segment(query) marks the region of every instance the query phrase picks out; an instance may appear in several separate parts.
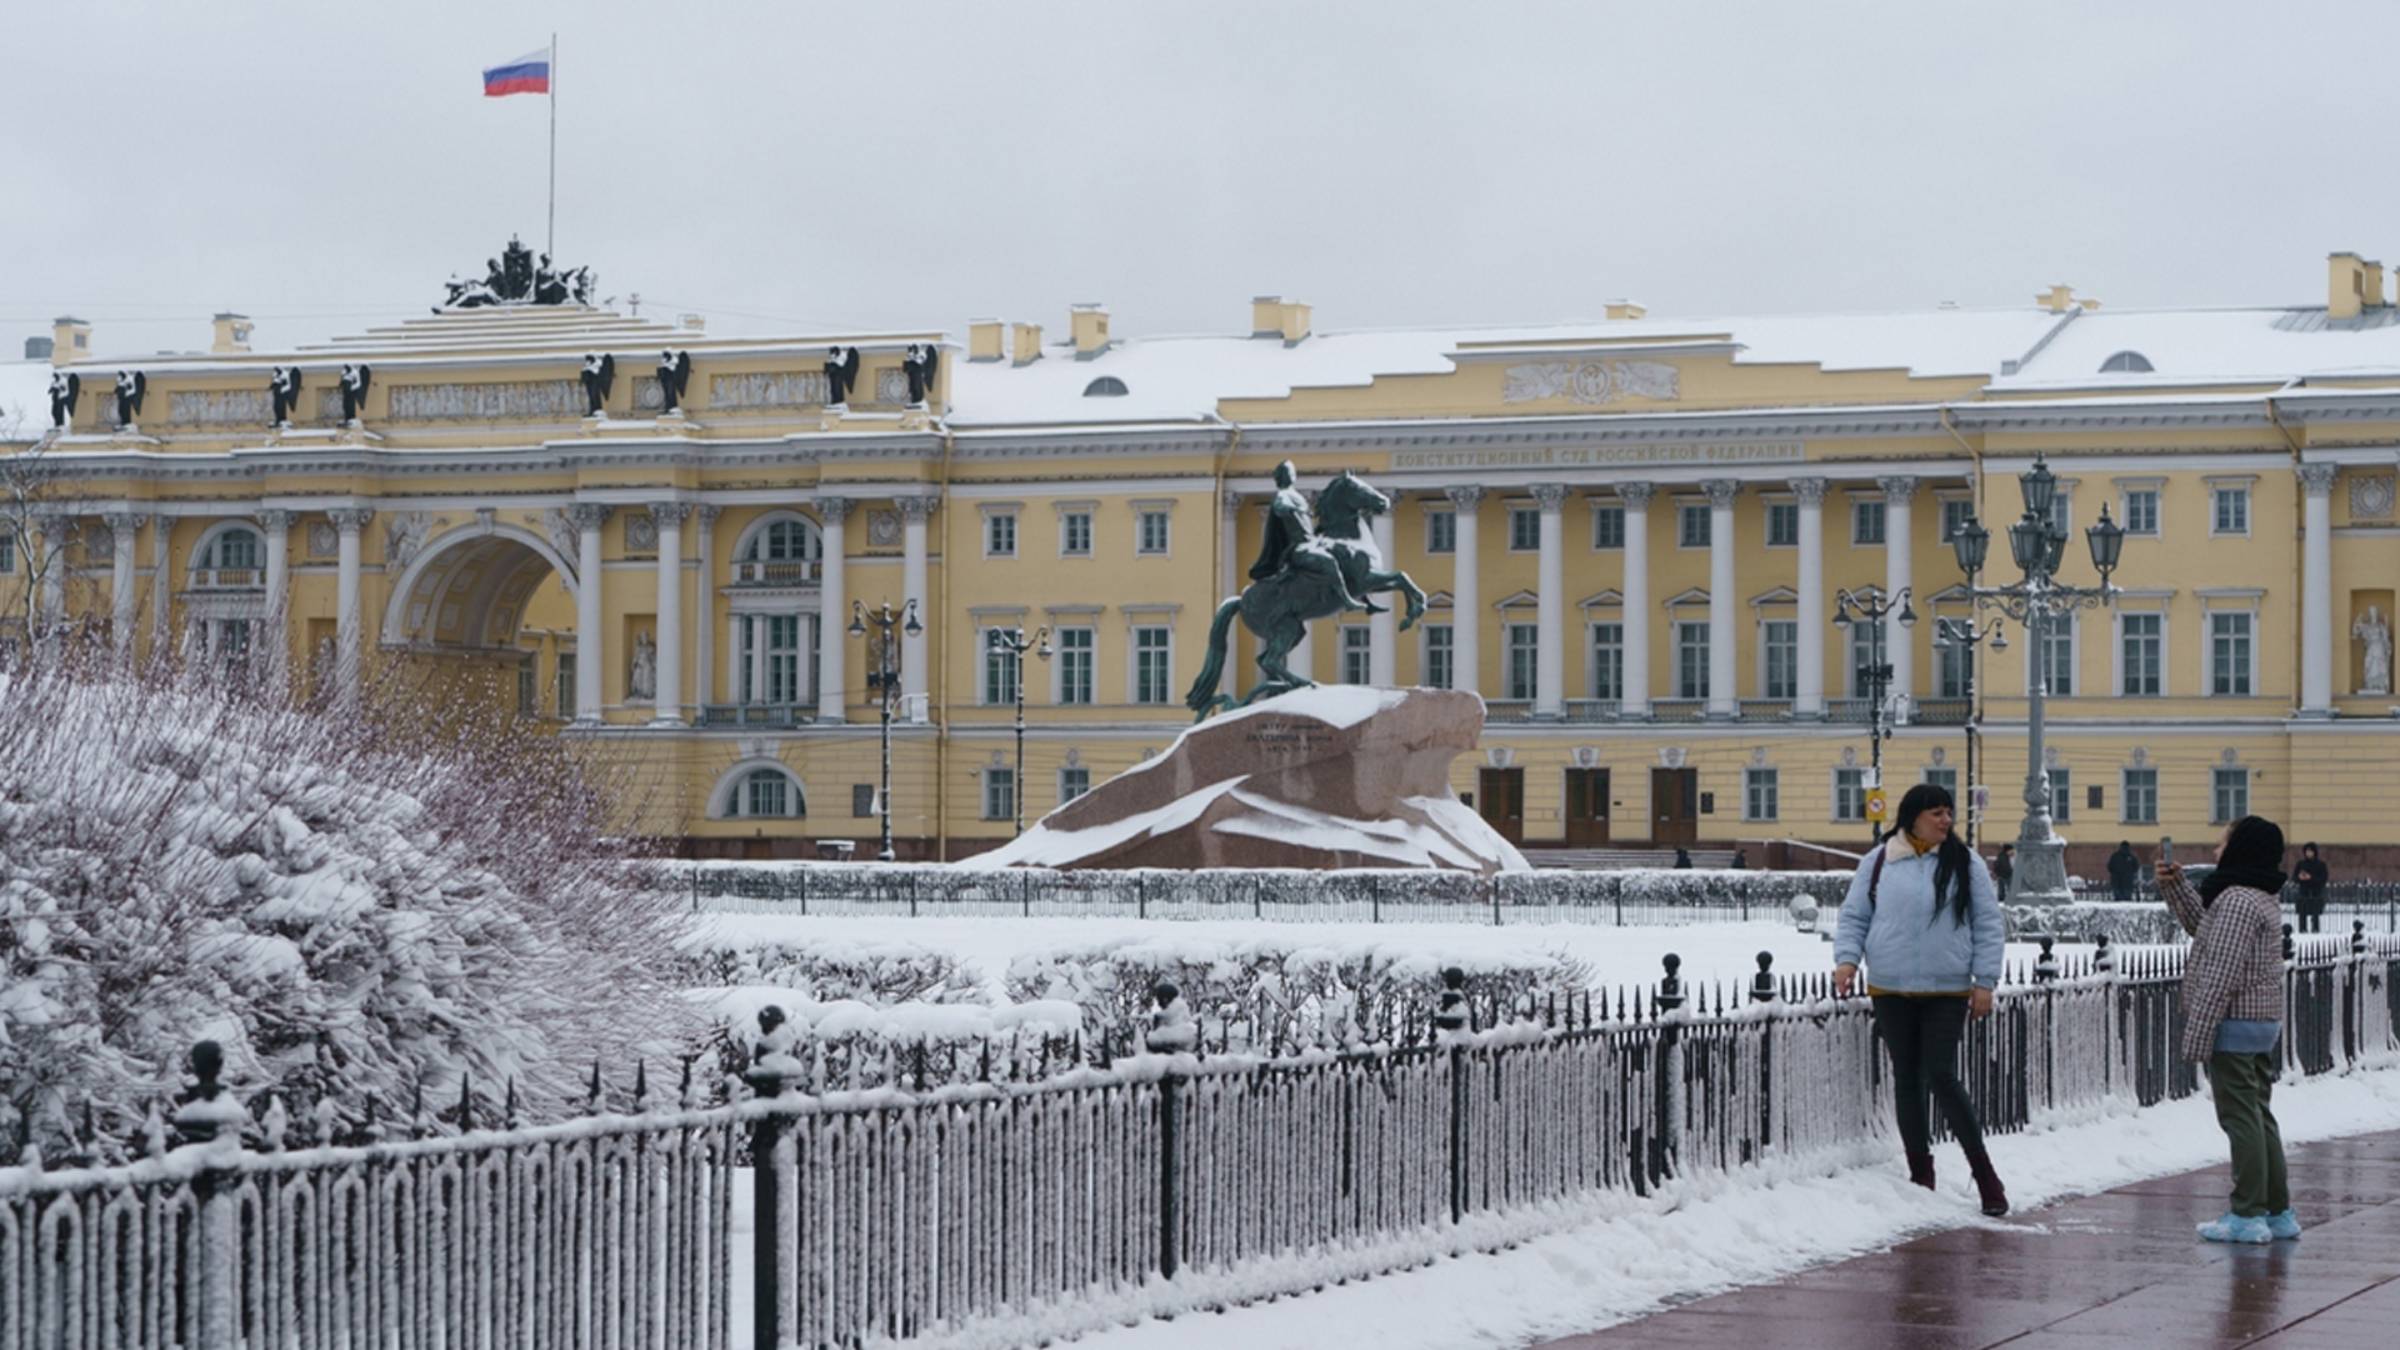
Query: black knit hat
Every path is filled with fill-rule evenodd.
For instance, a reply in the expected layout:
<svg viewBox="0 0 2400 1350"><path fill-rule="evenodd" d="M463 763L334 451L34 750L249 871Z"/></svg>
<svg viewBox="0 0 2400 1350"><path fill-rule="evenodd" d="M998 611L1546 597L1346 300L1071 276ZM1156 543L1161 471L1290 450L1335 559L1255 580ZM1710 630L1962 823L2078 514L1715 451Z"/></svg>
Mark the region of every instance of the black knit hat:
<svg viewBox="0 0 2400 1350"><path fill-rule="evenodd" d="M2241 885L2273 895L2279 895L2286 878L2281 866L2285 845L2283 833L2278 826L2262 817L2246 816L2231 827L2215 868L2199 887L2203 899L2211 901L2228 886Z"/></svg>

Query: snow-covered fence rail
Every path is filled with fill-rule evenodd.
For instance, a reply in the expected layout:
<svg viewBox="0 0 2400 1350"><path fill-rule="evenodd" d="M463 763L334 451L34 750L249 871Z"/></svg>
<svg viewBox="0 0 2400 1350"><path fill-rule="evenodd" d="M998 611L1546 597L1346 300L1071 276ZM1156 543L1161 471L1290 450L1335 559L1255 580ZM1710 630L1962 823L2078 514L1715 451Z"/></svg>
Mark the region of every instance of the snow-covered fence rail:
<svg viewBox="0 0 2400 1350"><path fill-rule="evenodd" d="M1576 923L1621 926L1788 917L1796 902L1826 909L1837 908L1850 882L1848 872L1770 872L1733 869L1542 871L1485 876L1455 871L1395 870L1310 871L1285 869L1111 870L980 869L933 865L809 863L696 863L661 869L689 893L695 909L833 915L988 916L1099 916L1180 919L1260 918L1293 922L1373 922Z"/></svg>
<svg viewBox="0 0 2400 1350"><path fill-rule="evenodd" d="M193 1143L128 1166L0 1170L0 1347L175 1346L199 1350L290 1346L726 1348L745 1318L755 1346L1026 1345L1136 1317L1278 1295L1518 1239L1573 1217L1557 1204L1881 1140L1890 1116L1868 1000L1830 998L1823 976L1761 977L1747 988L1688 987L1668 976L1639 999L1521 1003L1479 1031L1456 1001L1438 1038L1408 1047L1299 1054L1146 1053L1035 1086L989 1084L801 1096L799 1066L770 1035L749 1068L756 1099L713 1108L598 1115L558 1125L285 1150L279 1110L259 1121L204 1082L177 1122ZM2052 1112L2144 1106L2199 1090L2176 1051L2181 953L2171 950L2036 967L2031 982L2011 981L1964 1045L1967 1086L1989 1130L2016 1131ZM2400 1060L2400 938L2298 941L2287 971L2286 1073L2304 1077ZM733 1191L747 1162L755 1231L745 1257L734 1222ZM737 1265L751 1273L750 1299L735 1307Z"/></svg>

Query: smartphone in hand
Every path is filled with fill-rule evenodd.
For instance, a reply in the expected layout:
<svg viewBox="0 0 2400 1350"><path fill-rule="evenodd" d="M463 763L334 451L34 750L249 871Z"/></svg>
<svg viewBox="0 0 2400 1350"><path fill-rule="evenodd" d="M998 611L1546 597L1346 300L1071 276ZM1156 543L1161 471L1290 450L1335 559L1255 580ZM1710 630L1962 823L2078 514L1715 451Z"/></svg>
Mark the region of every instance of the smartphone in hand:
<svg viewBox="0 0 2400 1350"><path fill-rule="evenodd" d="M2174 861L2173 850L2173 842L2171 837L2161 837L2158 849L2158 862L2163 865L2172 865Z"/></svg>

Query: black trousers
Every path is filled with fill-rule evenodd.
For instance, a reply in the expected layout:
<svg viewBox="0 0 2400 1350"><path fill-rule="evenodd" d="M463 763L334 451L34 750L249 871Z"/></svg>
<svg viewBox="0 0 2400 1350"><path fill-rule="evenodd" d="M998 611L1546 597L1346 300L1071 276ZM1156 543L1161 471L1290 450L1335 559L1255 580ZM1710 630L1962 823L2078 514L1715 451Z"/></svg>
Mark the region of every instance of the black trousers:
<svg viewBox="0 0 2400 1350"><path fill-rule="evenodd" d="M1909 997L1878 994L1872 1001L1876 1027L1892 1063L1895 1118L1905 1149L1912 1154L1930 1153L1929 1098L1940 1106L1951 1133L1970 1157L1982 1154L1982 1134L1958 1071L1959 1052L1969 1012L1969 999L1964 996Z"/></svg>
<svg viewBox="0 0 2400 1350"><path fill-rule="evenodd" d="M2295 904L2298 932L2317 933L2323 931L2323 913L2326 900L2321 894L2313 897L2304 893Z"/></svg>

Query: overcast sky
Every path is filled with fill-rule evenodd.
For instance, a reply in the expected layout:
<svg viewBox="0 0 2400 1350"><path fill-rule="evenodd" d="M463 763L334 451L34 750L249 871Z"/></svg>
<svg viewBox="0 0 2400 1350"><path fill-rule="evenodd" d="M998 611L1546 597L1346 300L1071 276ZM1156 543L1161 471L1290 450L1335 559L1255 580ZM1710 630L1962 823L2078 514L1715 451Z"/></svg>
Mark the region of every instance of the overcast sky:
<svg viewBox="0 0 2400 1350"><path fill-rule="evenodd" d="M102 353L204 344L211 310L243 309L273 346L423 310L452 271L475 272L514 230L538 247L543 233L546 100L480 97L480 71L558 38L558 255L653 312L704 311L716 332L942 325L993 314L1061 327L1070 301L1105 301L1119 336L1247 328L1249 296L1274 291L1313 302L1320 328L1537 321L1593 315L1607 298L1635 296L1659 315L2014 304L2063 279L2115 306L2322 302L2325 253L2346 247L2400 263L2400 184L2388 6L2353 4L1749 3L1052 3L555 3L425 0L368 5L217 0L205 5L59 3L14 11L0 304L10 351L68 309L95 320Z"/></svg>

